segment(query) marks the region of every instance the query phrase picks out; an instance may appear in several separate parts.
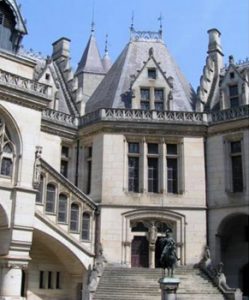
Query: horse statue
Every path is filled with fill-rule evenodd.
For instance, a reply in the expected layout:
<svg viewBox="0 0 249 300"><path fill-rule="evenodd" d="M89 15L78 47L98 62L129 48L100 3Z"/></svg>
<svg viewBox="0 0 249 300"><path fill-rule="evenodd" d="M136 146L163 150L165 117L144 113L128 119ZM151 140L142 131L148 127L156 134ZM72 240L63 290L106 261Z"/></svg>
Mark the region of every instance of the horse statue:
<svg viewBox="0 0 249 300"><path fill-rule="evenodd" d="M166 235L165 237L161 239L160 243L163 250L160 259L160 264L164 271L164 276L166 276L166 268L168 277L173 277L174 275L174 269L177 261L180 260L177 256L176 251L176 244L174 240L171 236L170 234L172 231L171 229L167 229L165 233Z"/></svg>

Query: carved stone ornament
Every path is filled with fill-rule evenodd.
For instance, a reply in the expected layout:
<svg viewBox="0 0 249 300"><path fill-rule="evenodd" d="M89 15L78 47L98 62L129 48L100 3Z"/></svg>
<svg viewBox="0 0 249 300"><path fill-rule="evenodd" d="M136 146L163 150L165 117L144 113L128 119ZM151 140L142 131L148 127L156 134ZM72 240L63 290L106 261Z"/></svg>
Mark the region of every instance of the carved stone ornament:
<svg viewBox="0 0 249 300"><path fill-rule="evenodd" d="M33 180L33 187L37 190L40 184L41 167L41 163L40 160L42 152L42 147L40 146L36 146L35 159L34 167Z"/></svg>

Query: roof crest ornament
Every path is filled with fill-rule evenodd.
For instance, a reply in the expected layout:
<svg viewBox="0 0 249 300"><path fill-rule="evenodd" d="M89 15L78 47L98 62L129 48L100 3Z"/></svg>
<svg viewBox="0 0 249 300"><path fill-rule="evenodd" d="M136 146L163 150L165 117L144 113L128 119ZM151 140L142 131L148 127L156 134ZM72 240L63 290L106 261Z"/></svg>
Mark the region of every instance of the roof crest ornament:
<svg viewBox="0 0 249 300"><path fill-rule="evenodd" d="M94 35L95 31L95 20L94 22L95 16L95 0L93 0L92 6L93 4L92 11L92 15L91 30L91 35Z"/></svg>
<svg viewBox="0 0 249 300"><path fill-rule="evenodd" d="M106 34L105 45L105 54L108 54L108 34Z"/></svg>
<svg viewBox="0 0 249 300"><path fill-rule="evenodd" d="M162 36L163 29L162 31L163 28L162 23L163 17L161 12L159 17L158 18L159 23L160 21L160 26L159 31L161 34Z"/></svg>
<svg viewBox="0 0 249 300"><path fill-rule="evenodd" d="M134 41L150 41L148 40L155 41L161 41L162 39L162 32L160 31L137 31L133 30L132 32L131 30L131 40Z"/></svg>

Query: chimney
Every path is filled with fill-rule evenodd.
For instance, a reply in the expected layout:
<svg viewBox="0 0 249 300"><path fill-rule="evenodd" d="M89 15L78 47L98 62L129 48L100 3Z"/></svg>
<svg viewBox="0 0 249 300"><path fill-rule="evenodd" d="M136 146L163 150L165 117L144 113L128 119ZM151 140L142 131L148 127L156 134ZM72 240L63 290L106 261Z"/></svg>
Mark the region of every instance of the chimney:
<svg viewBox="0 0 249 300"><path fill-rule="evenodd" d="M221 34L217 29L213 28L213 29L208 30L209 38L208 50L208 54L212 53L213 52L219 52L223 57L223 53L220 38Z"/></svg>
<svg viewBox="0 0 249 300"><path fill-rule="evenodd" d="M64 59L62 60L69 58L70 56L70 44L71 40L67 38L63 37L53 43L53 52L52 56L53 60Z"/></svg>

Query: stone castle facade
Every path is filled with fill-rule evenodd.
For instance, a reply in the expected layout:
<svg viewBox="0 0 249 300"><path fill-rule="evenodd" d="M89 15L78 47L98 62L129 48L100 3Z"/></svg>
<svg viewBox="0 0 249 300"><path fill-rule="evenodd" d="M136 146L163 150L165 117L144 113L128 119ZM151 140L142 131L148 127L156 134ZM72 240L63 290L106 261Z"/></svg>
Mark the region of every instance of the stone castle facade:
<svg viewBox="0 0 249 300"><path fill-rule="evenodd" d="M0 300L76 299L86 299L90 275L103 255L108 263L130 267L159 268L160 247L159 240L169 226L176 241L180 265L194 265L200 261L204 248L208 243L214 263L222 261L229 286L238 287L248 296L248 268L249 130L249 60L237 64L231 55L225 67L219 31L215 28L208 31L209 38L206 62L200 80L200 85L196 93L174 61L162 38L162 32L140 32L131 27L131 38L116 61L112 64L106 47L104 56L100 57L93 29L76 71L72 70L70 63L70 39L62 38L54 43L52 55L46 59L20 49L20 43L27 30L15 0L1 0L0 5Z"/></svg>

